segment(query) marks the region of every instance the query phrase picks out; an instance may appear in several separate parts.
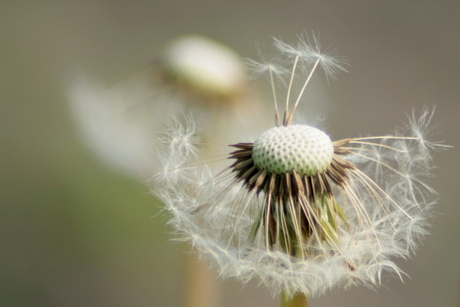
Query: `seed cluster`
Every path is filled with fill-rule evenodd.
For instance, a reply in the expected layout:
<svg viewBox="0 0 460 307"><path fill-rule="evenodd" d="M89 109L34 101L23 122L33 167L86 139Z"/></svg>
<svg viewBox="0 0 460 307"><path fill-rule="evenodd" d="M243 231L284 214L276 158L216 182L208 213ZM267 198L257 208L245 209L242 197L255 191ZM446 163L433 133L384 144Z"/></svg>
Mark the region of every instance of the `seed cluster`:
<svg viewBox="0 0 460 307"><path fill-rule="evenodd" d="M347 219L339 203L335 199L333 189L334 184L339 187L346 188L349 171L354 171L355 167L339 156L349 154L348 149L341 147L349 143L348 139L337 142L331 142L330 138L323 132L315 128L304 125L293 125L272 128L261 134L255 143L241 143L229 145L237 149L230 153L229 158L236 160L230 167L238 181L242 181L246 189L259 195L263 192L264 201L264 207L261 218L257 219L252 229L250 239L254 239L260 227L262 227L268 249L278 248L291 255L302 257L309 249L306 242L312 240L325 241L333 245L337 243L338 237L338 224L340 220L347 226Z"/></svg>
<svg viewBox="0 0 460 307"><path fill-rule="evenodd" d="M254 144L252 156L254 163L259 169L266 170L270 173L283 174L290 172L294 169L300 176L312 176L318 173L324 172L331 163L334 153L334 149L330 139L326 134L318 129L305 125L291 125L271 128L260 135Z"/></svg>

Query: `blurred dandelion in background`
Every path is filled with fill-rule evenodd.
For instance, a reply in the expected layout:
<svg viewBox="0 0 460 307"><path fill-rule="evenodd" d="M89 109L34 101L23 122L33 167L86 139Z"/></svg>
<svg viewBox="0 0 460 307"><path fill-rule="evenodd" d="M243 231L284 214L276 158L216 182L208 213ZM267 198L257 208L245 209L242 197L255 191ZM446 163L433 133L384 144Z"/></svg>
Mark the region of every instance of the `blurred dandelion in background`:
<svg viewBox="0 0 460 307"><path fill-rule="evenodd" d="M200 136L204 138L218 138L229 130L239 129L239 122L244 120L248 115L247 110L253 108L258 101L248 83L243 62L237 54L226 46L204 37L196 35L188 35L174 39L167 44L151 65L142 71L112 87L105 87L98 81L83 74L73 78L68 85L68 93L74 117L82 138L95 155L109 166L125 174L146 180L155 173L160 165L152 147L162 124L169 118L183 119L191 113L200 124ZM222 117L227 119L220 124ZM246 112L240 112L243 107Z"/></svg>
<svg viewBox="0 0 460 307"><path fill-rule="evenodd" d="M434 201L430 198L436 192L424 181L431 176L432 151L448 147L429 140L433 110L425 108L418 115L414 110L408 117L408 123L391 134L376 136L355 137L333 141L319 128L303 124L295 124L295 113L314 72L320 67L329 79L335 79L338 73L345 70L343 60L322 50L316 37L303 36L294 46L275 39L275 46L279 54L273 61L260 63L250 60L250 65L257 75L267 74L271 83L275 109L275 126L261 133L258 137L229 145L232 149L224 161L209 163L197 149L206 147L195 137L196 128L193 123L175 124L166 132L161 157L164 167L154 183L153 191L165 204L172 215L170 222L176 229L180 238L191 243L201 255L212 260L222 276L240 278L244 283L255 277L275 294L282 293L282 306L299 306L306 303L307 298L317 296L334 287L362 284L371 287L380 284L383 272L388 271L402 278L404 274L393 261L394 257L406 258L413 254L420 239L424 236ZM282 98L278 93L278 84L285 85L287 89ZM280 101L285 110L280 114ZM211 130L219 126L206 126Z"/></svg>
<svg viewBox="0 0 460 307"><path fill-rule="evenodd" d="M149 67L114 86L107 88L88 76L79 76L71 80L67 88L74 117L82 139L96 156L108 166L124 174L145 182L162 167L160 158L154 154L155 140L161 136L160 129L172 116L176 121L174 127L169 130L170 149L183 145L186 137L191 143L198 135L203 139L221 139L229 132L242 131L241 122L247 122L252 115L251 110L261 109L255 91L250 88L242 60L235 52L223 45L207 38L196 35L186 35L178 38L167 44L161 53ZM195 254L191 254L184 277L186 291L184 306L195 307L217 306L220 302L220 286L208 264L198 262ZM192 114L196 121L200 123L200 130L189 134L181 129L182 124L188 122L188 114ZM181 153L193 154L194 150L193 146L181 146Z"/></svg>

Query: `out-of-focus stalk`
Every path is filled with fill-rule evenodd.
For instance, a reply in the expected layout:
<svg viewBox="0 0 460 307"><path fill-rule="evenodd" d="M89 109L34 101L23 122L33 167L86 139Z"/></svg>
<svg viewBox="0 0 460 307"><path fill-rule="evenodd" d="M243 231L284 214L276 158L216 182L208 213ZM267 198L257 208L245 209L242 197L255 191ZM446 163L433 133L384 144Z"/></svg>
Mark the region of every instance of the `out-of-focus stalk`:
<svg viewBox="0 0 460 307"><path fill-rule="evenodd" d="M281 296L281 307L308 307L308 300L306 296L302 293L297 293L291 297L290 297L283 292Z"/></svg>

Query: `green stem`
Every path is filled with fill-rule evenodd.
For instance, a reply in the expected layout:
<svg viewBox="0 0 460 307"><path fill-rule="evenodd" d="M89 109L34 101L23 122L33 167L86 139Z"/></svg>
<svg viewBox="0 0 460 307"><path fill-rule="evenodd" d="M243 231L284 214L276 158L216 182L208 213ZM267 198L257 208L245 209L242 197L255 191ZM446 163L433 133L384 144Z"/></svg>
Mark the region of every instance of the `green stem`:
<svg viewBox="0 0 460 307"><path fill-rule="evenodd" d="M307 298L304 294L300 293L297 293L291 297L287 296L284 292L281 295L281 307L308 307L308 302Z"/></svg>

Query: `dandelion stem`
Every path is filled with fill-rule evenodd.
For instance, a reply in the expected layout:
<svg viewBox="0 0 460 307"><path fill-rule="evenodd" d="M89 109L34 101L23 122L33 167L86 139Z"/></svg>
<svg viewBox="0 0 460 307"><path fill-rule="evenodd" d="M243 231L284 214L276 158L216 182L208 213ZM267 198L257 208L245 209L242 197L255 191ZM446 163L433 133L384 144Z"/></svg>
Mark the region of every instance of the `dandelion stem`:
<svg viewBox="0 0 460 307"><path fill-rule="evenodd" d="M308 307L308 300L304 293L297 293L296 294L292 296L288 296L284 291L281 296L281 307Z"/></svg>
<svg viewBox="0 0 460 307"><path fill-rule="evenodd" d="M208 264L200 260L196 254L190 253L186 259L187 263L184 283L185 291L184 300L181 305L184 307L211 307L220 306L222 298L222 284L215 273L210 269Z"/></svg>

